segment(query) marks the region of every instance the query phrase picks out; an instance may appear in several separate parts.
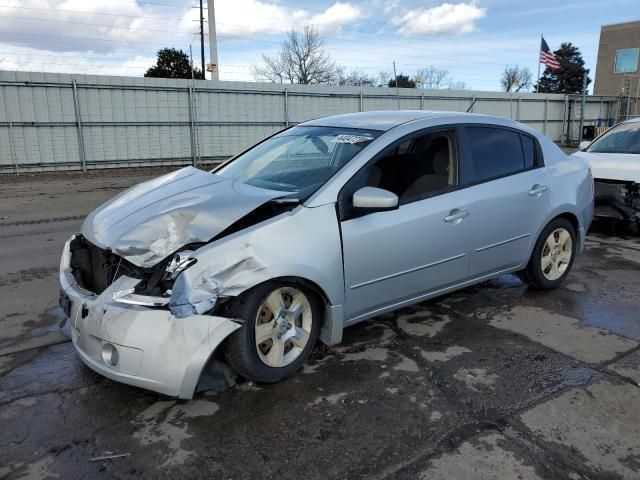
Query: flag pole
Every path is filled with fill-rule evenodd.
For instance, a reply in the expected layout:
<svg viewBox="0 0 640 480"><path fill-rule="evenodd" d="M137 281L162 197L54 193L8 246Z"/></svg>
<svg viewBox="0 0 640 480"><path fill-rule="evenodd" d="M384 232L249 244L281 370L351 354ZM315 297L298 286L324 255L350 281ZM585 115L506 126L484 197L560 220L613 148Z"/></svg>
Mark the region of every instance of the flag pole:
<svg viewBox="0 0 640 480"><path fill-rule="evenodd" d="M540 55L542 44L543 34L541 34L541 38L540 45L538 51L538 70L536 88L536 93L539 93L540 71L541 69L540 66L541 64L540 59Z"/></svg>

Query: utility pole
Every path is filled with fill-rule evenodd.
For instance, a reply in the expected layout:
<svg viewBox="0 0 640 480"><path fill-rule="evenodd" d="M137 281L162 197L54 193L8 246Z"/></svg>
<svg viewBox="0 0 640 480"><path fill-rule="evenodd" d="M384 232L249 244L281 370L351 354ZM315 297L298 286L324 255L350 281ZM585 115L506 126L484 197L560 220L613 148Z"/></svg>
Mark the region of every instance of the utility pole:
<svg viewBox="0 0 640 480"><path fill-rule="evenodd" d="M396 90L396 94L398 106L398 110L400 110L400 100L398 82L398 78L396 70L396 64L394 59L393 64L393 69L394 73Z"/></svg>
<svg viewBox="0 0 640 480"><path fill-rule="evenodd" d="M538 69L537 78L536 89L536 93L539 93L540 71L541 73L541 56L542 46L543 34L541 34L540 46L538 50Z"/></svg>
<svg viewBox="0 0 640 480"><path fill-rule="evenodd" d="M190 67L191 71L191 79L194 80L194 68L193 59L192 46L190 43L189 48Z"/></svg>
<svg viewBox="0 0 640 480"><path fill-rule="evenodd" d="M203 0L200 0L200 33L201 55L201 63L202 73L205 77L205 63L204 40L204 23L203 4Z"/></svg>
<svg viewBox="0 0 640 480"><path fill-rule="evenodd" d="M217 47L217 41L216 28L215 15L214 0L207 0L208 8L208 21L210 54L211 76L211 80L219 80L218 58Z"/></svg>

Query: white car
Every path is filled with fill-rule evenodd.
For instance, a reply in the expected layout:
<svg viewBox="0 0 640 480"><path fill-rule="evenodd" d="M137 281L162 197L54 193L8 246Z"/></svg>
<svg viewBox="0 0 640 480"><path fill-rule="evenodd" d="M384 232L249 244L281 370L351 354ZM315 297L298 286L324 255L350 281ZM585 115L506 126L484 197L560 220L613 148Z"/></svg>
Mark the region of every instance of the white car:
<svg viewBox="0 0 640 480"><path fill-rule="evenodd" d="M620 123L613 127L591 142L581 142L579 151L573 154L585 160L590 164L594 178L596 207L595 216L603 216L622 220L630 230L636 233L640 230L640 117Z"/></svg>

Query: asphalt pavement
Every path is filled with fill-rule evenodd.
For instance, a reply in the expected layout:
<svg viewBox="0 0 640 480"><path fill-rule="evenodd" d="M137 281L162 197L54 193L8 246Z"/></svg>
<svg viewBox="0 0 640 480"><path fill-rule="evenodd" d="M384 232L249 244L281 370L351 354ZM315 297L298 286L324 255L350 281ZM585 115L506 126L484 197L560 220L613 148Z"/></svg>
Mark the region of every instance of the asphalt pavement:
<svg viewBox="0 0 640 480"><path fill-rule="evenodd" d="M153 169L0 178L0 478L137 478L430 479L640 479L640 238L626 236L606 224L597 224L562 289L535 293L510 274L346 329L343 344L334 347L318 346L308 365L292 378L276 385L257 385L246 382L222 393L200 393L192 401L179 401L105 379L84 366L58 325L62 315L57 305L59 256L64 240L78 230L86 213L126 187L163 172Z"/></svg>

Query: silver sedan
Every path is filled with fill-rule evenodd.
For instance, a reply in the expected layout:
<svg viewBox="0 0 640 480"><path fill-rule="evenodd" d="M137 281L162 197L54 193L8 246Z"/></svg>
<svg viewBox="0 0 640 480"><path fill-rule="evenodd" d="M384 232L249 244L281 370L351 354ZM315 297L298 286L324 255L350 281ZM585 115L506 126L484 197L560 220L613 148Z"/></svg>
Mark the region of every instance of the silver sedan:
<svg viewBox="0 0 640 480"><path fill-rule="evenodd" d="M593 179L585 161L565 155L549 138L517 122L481 115L418 111L354 113L313 120L285 130L262 141L211 172L188 167L128 189L90 214L79 232L66 243L60 264L61 302L71 324L73 342L82 360L91 368L115 380L186 399L202 386L203 372L233 372L258 382L276 382L292 374L304 364L318 339L328 345L340 343L344 328L377 315L514 271L534 289L555 289L567 276L578 252L584 248L585 234L593 215Z"/></svg>

